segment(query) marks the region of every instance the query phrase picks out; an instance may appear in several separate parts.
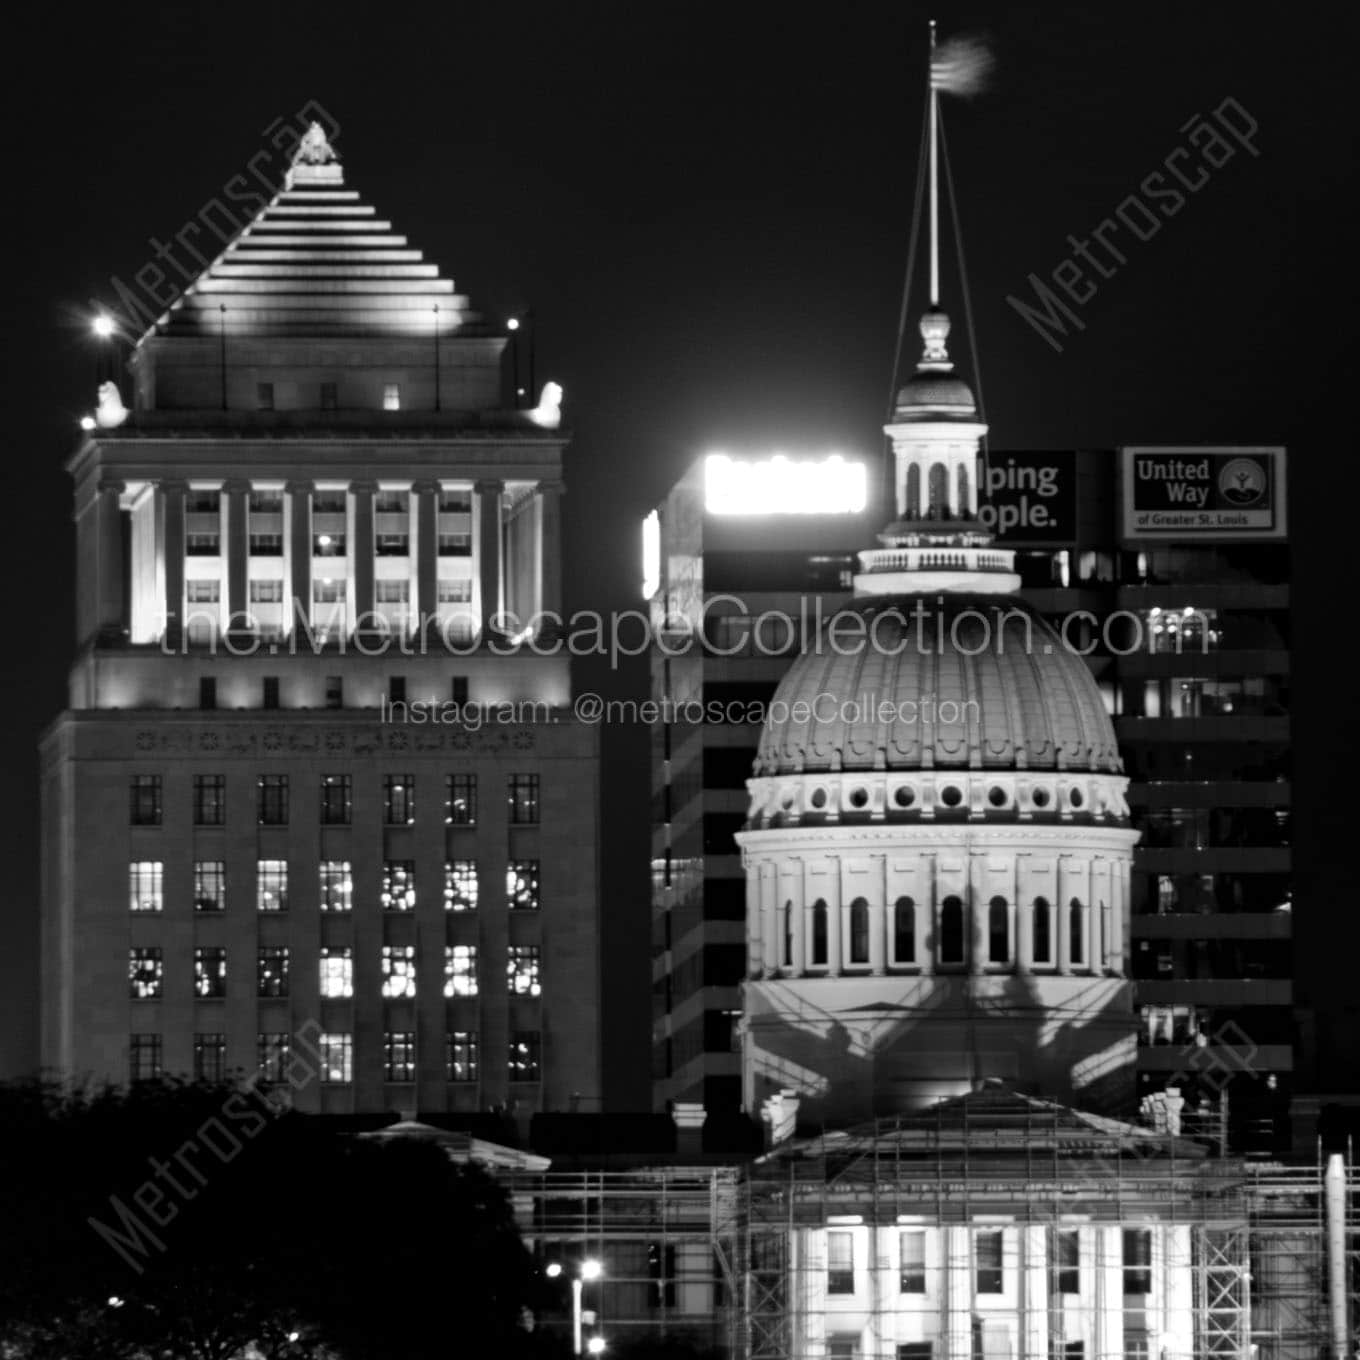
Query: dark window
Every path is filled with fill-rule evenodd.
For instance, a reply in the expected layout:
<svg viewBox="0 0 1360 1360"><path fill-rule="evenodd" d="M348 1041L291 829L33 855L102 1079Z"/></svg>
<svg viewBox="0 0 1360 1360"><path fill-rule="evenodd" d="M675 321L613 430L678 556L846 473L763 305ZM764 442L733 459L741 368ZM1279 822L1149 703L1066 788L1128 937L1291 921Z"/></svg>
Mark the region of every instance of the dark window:
<svg viewBox="0 0 1360 1360"><path fill-rule="evenodd" d="M982 1230L975 1233L976 1294L998 1294L1003 1292L1003 1262L1004 1234L1002 1230Z"/></svg>
<svg viewBox="0 0 1360 1360"><path fill-rule="evenodd" d="M264 411L274 411L274 387L272 383L260 382L257 386L257 409Z"/></svg>
<svg viewBox="0 0 1360 1360"><path fill-rule="evenodd" d="M1123 1289L1124 1295L1149 1295L1152 1291L1152 1229L1140 1228L1126 1229L1122 1232Z"/></svg>
<svg viewBox="0 0 1360 1360"><path fill-rule="evenodd" d="M225 811L225 778L219 774L200 774L193 777L193 819L196 826L219 826L223 824Z"/></svg>
<svg viewBox="0 0 1360 1360"><path fill-rule="evenodd" d="M508 1079L513 1082L538 1082L541 1077L541 1036L538 1030L526 1031L515 1031L511 1034L508 1053Z"/></svg>
<svg viewBox="0 0 1360 1360"><path fill-rule="evenodd" d="M1006 964L1010 961L1009 906L1003 897L998 896L991 899L988 912L989 948L989 962L993 964Z"/></svg>
<svg viewBox="0 0 1360 1360"><path fill-rule="evenodd" d="M457 675L452 677L451 684L451 697L454 704L462 706L467 704L469 695L468 680L467 676Z"/></svg>
<svg viewBox="0 0 1360 1360"><path fill-rule="evenodd" d="M511 825L530 825L537 824L539 820L539 776L535 774L511 774L508 779L508 799Z"/></svg>
<svg viewBox="0 0 1360 1360"><path fill-rule="evenodd" d="M194 953L195 995L200 998L220 999L226 996L226 950L221 947L196 947Z"/></svg>
<svg viewBox="0 0 1360 1360"><path fill-rule="evenodd" d="M477 823L477 778L475 774L454 774L447 776L445 820L446 824L471 826Z"/></svg>
<svg viewBox="0 0 1360 1360"><path fill-rule="evenodd" d="M829 1231L827 1235L828 1255L827 1293L832 1294L851 1294L855 1293L854 1274L854 1236L851 1232Z"/></svg>
<svg viewBox="0 0 1360 1360"><path fill-rule="evenodd" d="M437 537L438 556L470 556L472 547L470 533L440 533Z"/></svg>
<svg viewBox="0 0 1360 1360"><path fill-rule="evenodd" d="M898 898L894 906L893 924L894 940L894 961L903 964L915 962L915 905L912 898L904 896Z"/></svg>
<svg viewBox="0 0 1360 1360"><path fill-rule="evenodd" d="M335 411L338 406L338 397L337 382L321 382L320 387L320 406L323 411Z"/></svg>
<svg viewBox="0 0 1360 1360"><path fill-rule="evenodd" d="M849 963L854 964L865 964L869 962L869 908L866 899L857 896L850 904L850 924Z"/></svg>
<svg viewBox="0 0 1360 1360"><path fill-rule="evenodd" d="M201 912L219 912L225 909L225 867L223 861L196 861L194 865L194 909Z"/></svg>
<svg viewBox="0 0 1360 1360"><path fill-rule="evenodd" d="M1061 1294L1080 1294L1080 1235L1078 1230L1059 1230L1056 1235L1054 1267L1054 1292Z"/></svg>
<svg viewBox="0 0 1360 1360"><path fill-rule="evenodd" d="M451 1082L476 1082L478 1078L478 1034L474 1031L455 1031L447 1034L446 1056L447 1079Z"/></svg>
<svg viewBox="0 0 1360 1360"><path fill-rule="evenodd" d="M947 965L957 965L964 963L964 921L963 904L959 897L950 895L943 899L940 910L940 963Z"/></svg>
<svg viewBox="0 0 1360 1360"><path fill-rule="evenodd" d="M782 913L783 939L782 959L784 967L791 967L793 963L794 919L794 908L791 900L785 900Z"/></svg>
<svg viewBox="0 0 1360 1360"><path fill-rule="evenodd" d="M1070 905L1069 924L1070 960L1073 965L1079 965L1085 962L1084 910L1078 899L1072 898Z"/></svg>
<svg viewBox="0 0 1360 1360"><path fill-rule="evenodd" d="M1052 964L1052 923L1050 903L1043 897L1037 897L1033 905L1033 963L1038 964Z"/></svg>
<svg viewBox="0 0 1360 1360"><path fill-rule="evenodd" d="M160 775L134 775L130 783L130 822L136 826L159 826L162 822L162 783Z"/></svg>
<svg viewBox="0 0 1360 1360"><path fill-rule="evenodd" d="M415 802L414 775L404 774L384 776L384 819L387 826L404 826L414 823Z"/></svg>
<svg viewBox="0 0 1360 1360"><path fill-rule="evenodd" d="M810 963L814 966L825 966L828 961L828 908L824 899L817 898L812 907L812 934Z"/></svg>
<svg viewBox="0 0 1360 1360"><path fill-rule="evenodd" d="M329 709L338 709L343 707L343 678L338 676L327 676L325 683L325 706Z"/></svg>
<svg viewBox="0 0 1360 1360"><path fill-rule="evenodd" d="M226 1044L225 1035L221 1033L200 1033L194 1035L194 1067L196 1080L205 1082L218 1083L224 1081L226 1074Z"/></svg>
<svg viewBox="0 0 1360 1360"><path fill-rule="evenodd" d="M389 676L388 693L389 702L393 704L404 703L406 699L406 678L402 676Z"/></svg>
<svg viewBox="0 0 1360 1360"><path fill-rule="evenodd" d="M217 682L215 677L209 676L204 676L199 678L199 708L211 710L217 708Z"/></svg>
<svg viewBox="0 0 1360 1360"><path fill-rule="evenodd" d="M262 998L286 998L289 994L289 949L285 946L261 946L258 951L257 964L257 995Z"/></svg>
<svg viewBox="0 0 1360 1360"><path fill-rule="evenodd" d="M897 1348L897 1360L933 1360L933 1342L926 1341L899 1344Z"/></svg>
<svg viewBox="0 0 1360 1360"><path fill-rule="evenodd" d="M289 793L288 776L283 774L260 775L257 787L257 820L260 825L282 826L289 822Z"/></svg>
<svg viewBox="0 0 1360 1360"><path fill-rule="evenodd" d="M257 1037L257 1064L260 1078L266 1081L281 1082L288 1079L291 1056L291 1035L286 1032L262 1032Z"/></svg>
<svg viewBox="0 0 1360 1360"><path fill-rule="evenodd" d="M388 1082L409 1083L415 1081L416 1069L416 1040L414 1031L389 1032L384 1035L384 1080Z"/></svg>
<svg viewBox="0 0 1360 1360"><path fill-rule="evenodd" d="M160 1079L162 1072L162 1039L160 1035L152 1034L133 1034L130 1039L129 1054L129 1079L134 1082Z"/></svg>
<svg viewBox="0 0 1360 1360"><path fill-rule="evenodd" d="M926 1265L925 1258L926 1234L924 1230L911 1230L900 1233L900 1293L924 1294L926 1290Z"/></svg>
<svg viewBox="0 0 1360 1360"><path fill-rule="evenodd" d="M351 820L352 788L351 776L346 773L321 776L320 793L320 820L323 825L349 825Z"/></svg>
<svg viewBox="0 0 1360 1360"><path fill-rule="evenodd" d="M262 678L262 706L266 709L278 709L280 704L280 689L279 678L275 676L267 676Z"/></svg>

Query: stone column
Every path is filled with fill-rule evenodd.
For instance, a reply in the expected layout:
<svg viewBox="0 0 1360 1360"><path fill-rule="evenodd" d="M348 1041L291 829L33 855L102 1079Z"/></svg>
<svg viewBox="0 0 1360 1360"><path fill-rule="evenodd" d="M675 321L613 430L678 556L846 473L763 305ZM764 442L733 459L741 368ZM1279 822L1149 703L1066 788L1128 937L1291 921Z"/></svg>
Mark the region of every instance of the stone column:
<svg viewBox="0 0 1360 1360"><path fill-rule="evenodd" d="M416 608L422 636L438 616L438 482L429 479L415 482L412 487L416 528L417 555L416 568L417 596Z"/></svg>
<svg viewBox="0 0 1360 1360"><path fill-rule="evenodd" d="M227 556L227 614L224 631L229 635L246 634L246 616L249 612L248 591L249 542L248 537L248 506L249 482L241 479L230 479L224 484L222 493L226 503Z"/></svg>
<svg viewBox="0 0 1360 1360"><path fill-rule="evenodd" d="M776 908L776 896L772 865L762 864L759 875L759 891L758 895L762 949L763 976L778 977L782 959L782 935L781 924Z"/></svg>
<svg viewBox="0 0 1360 1360"><path fill-rule="evenodd" d="M1017 974L1024 977L1032 973L1034 960L1033 938L1034 922L1034 909L1032 896L1017 896L1015 911L1016 930L1015 951Z"/></svg>
<svg viewBox="0 0 1360 1360"><path fill-rule="evenodd" d="M886 907L884 899L885 877L884 864L880 861L877 866L877 891L869 897L869 962L871 975L880 976L886 974L886 962L889 951L889 932L891 928L891 914Z"/></svg>
<svg viewBox="0 0 1360 1360"><path fill-rule="evenodd" d="M350 554L354 584L355 632L372 632L375 626L374 613L374 496L377 489L376 482L369 480L356 480L351 482L349 490L354 499L354 539Z"/></svg>
<svg viewBox="0 0 1360 1360"><path fill-rule="evenodd" d="M1120 1225L1099 1225L1092 1234L1095 1240L1095 1317L1094 1338L1096 1358L1122 1356L1124 1347L1123 1310L1122 1234Z"/></svg>
<svg viewBox="0 0 1360 1360"><path fill-rule="evenodd" d="M1163 1356L1168 1360L1191 1360L1195 1353L1194 1273L1192 1247L1192 1228L1188 1225L1151 1225L1154 1245L1153 1258L1154 1268L1158 1263L1157 1245L1161 1244L1161 1271L1154 1269L1153 1287L1155 1300L1160 1289L1164 1306L1164 1337Z"/></svg>
<svg viewBox="0 0 1360 1360"><path fill-rule="evenodd" d="M944 1228L945 1281L941 1329L944 1340L944 1360L972 1360L972 1306L973 1292L970 1227L950 1224Z"/></svg>
<svg viewBox="0 0 1360 1360"><path fill-rule="evenodd" d="M914 938L916 963L922 976L929 976L935 974L939 934L938 905L935 900L934 863L931 859L924 866L924 874L916 880L924 895L914 903Z"/></svg>
<svg viewBox="0 0 1360 1360"><path fill-rule="evenodd" d="M475 484L477 500L478 532L477 536L478 576L480 587L480 624L483 643L489 642L495 630L494 620L500 608L499 599L501 576L501 517L500 504L503 487L501 481L480 481Z"/></svg>
<svg viewBox="0 0 1360 1360"><path fill-rule="evenodd" d="M839 876L839 864L836 875L826 881L827 897L827 970L829 976L838 976L842 973L843 947L845 930Z"/></svg>
<svg viewBox="0 0 1360 1360"><path fill-rule="evenodd" d="M1093 895L1088 911L1087 961L1091 971L1098 976L1104 974L1104 960L1105 912L1108 908Z"/></svg>
<svg viewBox="0 0 1360 1360"><path fill-rule="evenodd" d="M313 487L310 481L290 481L286 487L289 500L290 526L290 584L292 600L285 623L286 629L296 638L300 624L304 628L311 623L312 585L311 499Z"/></svg>
<svg viewBox="0 0 1360 1360"><path fill-rule="evenodd" d="M1062 892L1068 886L1064 881L1065 875L1059 873L1059 894L1052 914L1057 934L1056 943L1056 956L1058 973L1062 975L1071 975L1072 965L1070 946L1071 940L1071 899Z"/></svg>
<svg viewBox="0 0 1360 1360"><path fill-rule="evenodd" d="M1049 1360L1048 1350L1049 1346L1047 1228L1041 1225L1028 1225L1021 1229L1023 1257L1020 1351L1021 1360Z"/></svg>
<svg viewBox="0 0 1360 1360"><path fill-rule="evenodd" d="M798 864L799 878L796 886L791 884L787 900L791 902L792 957L791 974L796 977L802 976L806 970L806 948L808 924L805 912L801 875L801 864Z"/></svg>
<svg viewBox="0 0 1360 1360"><path fill-rule="evenodd" d="M123 565L124 552L121 498L126 488L122 481L115 479L101 479L98 488L97 521L98 549L98 614L96 622L97 637L102 641L116 643L122 640L125 611Z"/></svg>
<svg viewBox="0 0 1360 1360"><path fill-rule="evenodd" d="M185 575L185 499L187 487L185 482L172 480L160 482L159 493L162 498L164 518L164 623L163 636L166 647L173 650L181 646L184 615Z"/></svg>
<svg viewBox="0 0 1360 1360"><path fill-rule="evenodd" d="M563 608L562 577L561 497L563 489L561 483L540 483L539 489L541 537L540 546L540 607L545 615L561 616Z"/></svg>
<svg viewBox="0 0 1360 1360"><path fill-rule="evenodd" d="M751 977L761 976L764 959L763 911L765 865L747 862L746 867L747 898L748 908L746 920L747 975Z"/></svg>

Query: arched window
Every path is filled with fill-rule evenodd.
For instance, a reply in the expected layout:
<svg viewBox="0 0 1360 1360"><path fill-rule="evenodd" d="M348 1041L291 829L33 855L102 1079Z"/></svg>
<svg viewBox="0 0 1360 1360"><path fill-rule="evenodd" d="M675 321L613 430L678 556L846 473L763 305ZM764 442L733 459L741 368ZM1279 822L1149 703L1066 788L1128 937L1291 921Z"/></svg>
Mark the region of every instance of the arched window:
<svg viewBox="0 0 1360 1360"><path fill-rule="evenodd" d="M942 965L960 964L964 963L964 921L963 904L959 897L950 895L942 900L940 911L940 935L939 960Z"/></svg>
<svg viewBox="0 0 1360 1360"><path fill-rule="evenodd" d="M1033 906L1033 962L1038 965L1051 965L1053 961L1052 948L1052 919L1051 906L1045 897L1036 897Z"/></svg>
<svg viewBox="0 0 1360 1360"><path fill-rule="evenodd" d="M1085 965L1085 945L1084 912L1079 899L1073 898L1070 904L1069 927L1070 961L1073 966Z"/></svg>
<svg viewBox="0 0 1360 1360"><path fill-rule="evenodd" d="M941 518L948 518L948 474L944 463L935 463L930 468L928 485L929 501L926 518L934 519Z"/></svg>
<svg viewBox="0 0 1360 1360"><path fill-rule="evenodd" d="M791 900L786 900L782 912L783 939L782 954L784 967L791 967L793 963L793 905Z"/></svg>
<svg viewBox="0 0 1360 1360"><path fill-rule="evenodd" d="M828 909L824 899L818 898L814 903L812 909L812 934L810 963L814 966L825 966L828 962Z"/></svg>
<svg viewBox="0 0 1360 1360"><path fill-rule="evenodd" d="M907 468L904 518L908 520L920 519L921 515L921 474L919 464L913 463Z"/></svg>
<svg viewBox="0 0 1360 1360"><path fill-rule="evenodd" d="M969 478L967 466L961 463L956 469L956 500L959 518L968 518L970 512L969 489Z"/></svg>
<svg viewBox="0 0 1360 1360"><path fill-rule="evenodd" d="M912 897L902 896L896 900L893 911L893 936L894 962L901 964L914 963L916 958L915 949L915 905Z"/></svg>
<svg viewBox="0 0 1360 1360"><path fill-rule="evenodd" d="M867 901L862 897L856 897L850 904L850 917L849 962L853 964L867 964L869 960L869 909Z"/></svg>
<svg viewBox="0 0 1360 1360"><path fill-rule="evenodd" d="M1005 897L996 896L991 899L988 914L989 962L993 964L1005 964L1010 963L1009 907Z"/></svg>

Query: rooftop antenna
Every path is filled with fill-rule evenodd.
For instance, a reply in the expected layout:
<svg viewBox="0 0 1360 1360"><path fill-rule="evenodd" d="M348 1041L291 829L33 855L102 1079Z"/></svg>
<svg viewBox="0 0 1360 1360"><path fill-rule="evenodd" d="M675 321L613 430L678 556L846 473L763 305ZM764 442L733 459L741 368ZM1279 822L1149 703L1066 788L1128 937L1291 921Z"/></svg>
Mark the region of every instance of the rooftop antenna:
<svg viewBox="0 0 1360 1360"><path fill-rule="evenodd" d="M938 183L938 95L936 57L937 43L937 22L932 18L929 23L930 72L928 114L929 128L928 134L929 184L929 249L930 269L929 300L932 310L939 306Z"/></svg>

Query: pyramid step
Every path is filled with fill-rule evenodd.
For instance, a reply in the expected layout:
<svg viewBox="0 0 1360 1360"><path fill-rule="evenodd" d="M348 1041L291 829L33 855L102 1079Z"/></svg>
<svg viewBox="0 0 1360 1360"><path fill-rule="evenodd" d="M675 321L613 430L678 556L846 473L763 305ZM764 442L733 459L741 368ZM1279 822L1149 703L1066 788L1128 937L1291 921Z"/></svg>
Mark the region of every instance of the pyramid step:
<svg viewBox="0 0 1360 1360"><path fill-rule="evenodd" d="M359 311L391 310L428 313L433 305L428 293L410 295L337 293L333 294L293 293L268 293L260 296L259 308L265 311L287 313L310 311L326 313L350 308ZM217 314L220 294L209 300L199 294L187 295L179 310ZM468 309L470 301L466 294L440 294L438 301L442 315L459 313ZM251 296L233 294L232 311L252 307Z"/></svg>
<svg viewBox="0 0 1360 1360"><path fill-rule="evenodd" d="M316 248L311 243L307 248L291 250L278 250L256 243L239 243L229 250L225 263L287 262L292 261L299 264L314 263L380 263L384 262L403 263L417 263L423 260L423 252L412 249L369 249L361 250Z"/></svg>
<svg viewBox="0 0 1360 1360"><path fill-rule="evenodd" d="M224 259L213 266L211 274L216 277L231 278L254 277L262 279L301 278L412 278L434 278L438 276L438 266L434 264L402 263L389 265L375 264L355 264L342 266L301 264L294 265L237 263L231 259Z"/></svg>
<svg viewBox="0 0 1360 1360"><path fill-rule="evenodd" d="M419 279L349 278L308 280L307 291L318 293L375 293L449 295L453 293L453 280L437 278ZM298 291L296 282L284 280L272 281L244 278L204 278L195 285L196 292L218 295L268 295L274 292L294 293Z"/></svg>
<svg viewBox="0 0 1360 1360"><path fill-rule="evenodd" d="M269 215L282 215L291 217L364 216L374 214L375 210L372 206L358 204L348 205L294 205L276 204L266 210Z"/></svg>
<svg viewBox="0 0 1360 1360"><path fill-rule="evenodd" d="M273 233L280 232L326 234L337 232L354 231L368 233L389 233L393 230L391 222L374 218L358 218L328 217L319 219L291 217L272 219L266 215L253 222L246 230L250 235L258 232Z"/></svg>
<svg viewBox="0 0 1360 1360"><path fill-rule="evenodd" d="M358 190L339 188L313 188L311 189L284 189L279 196L279 202L307 202L312 201L331 202L342 201L353 202L359 199Z"/></svg>
<svg viewBox="0 0 1360 1360"><path fill-rule="evenodd" d="M260 236L250 231L237 240L237 247L251 247L253 252L256 247L294 246L317 247L328 250L332 247L404 247L407 243L407 237L396 235L376 235L340 234L321 236L310 234L293 235L271 232Z"/></svg>

